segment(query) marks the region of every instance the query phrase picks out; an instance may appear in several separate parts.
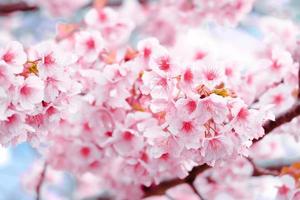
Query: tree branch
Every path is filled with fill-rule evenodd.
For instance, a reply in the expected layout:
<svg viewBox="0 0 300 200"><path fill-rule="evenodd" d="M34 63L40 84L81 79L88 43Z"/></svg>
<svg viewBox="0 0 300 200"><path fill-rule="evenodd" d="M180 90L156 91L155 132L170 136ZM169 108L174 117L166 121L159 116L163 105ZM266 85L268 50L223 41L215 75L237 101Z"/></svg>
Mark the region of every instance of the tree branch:
<svg viewBox="0 0 300 200"><path fill-rule="evenodd" d="M41 196L41 190L46 174L47 167L47 163L45 162L41 173L39 179L36 189L37 196L36 200L40 200L42 199Z"/></svg>
<svg viewBox="0 0 300 200"><path fill-rule="evenodd" d="M14 12L21 11L25 12L32 11L37 11L40 9L38 5L31 5L25 2L24 2L20 1L22 2L13 3L1 4L0 2L0 15L6 15ZM119 1L108 1L106 5L106 6L117 7L121 5L122 5L122 0L117 0ZM93 6L92 0L91 3L89 3L82 8L85 8ZM142 3L144 3L144 1L139 2Z"/></svg>
<svg viewBox="0 0 300 200"><path fill-rule="evenodd" d="M252 176L258 176L267 175L278 176L280 173L280 169L282 168L275 170L276 169L272 169L264 168L259 166L254 162L252 158L247 158L247 159L251 164L253 167L253 172Z"/></svg>
<svg viewBox="0 0 300 200"><path fill-rule="evenodd" d="M300 67L299 65L298 76L298 101L300 101ZM300 66L300 63L299 64Z"/></svg>
<svg viewBox="0 0 300 200"><path fill-rule="evenodd" d="M190 183L189 185L192 189L195 194L201 199L199 200L204 200L204 199L200 193L199 193L194 184L195 183Z"/></svg>
<svg viewBox="0 0 300 200"><path fill-rule="evenodd" d="M39 10L38 6L34 5L30 5L24 2L20 2L16 3L2 4L0 4L0 15L6 15L10 13L12 13L18 11L35 11Z"/></svg>
<svg viewBox="0 0 300 200"><path fill-rule="evenodd" d="M193 169L188 176L184 179L178 179L178 178L166 181L163 182L158 185L149 187L144 187L143 189L145 193L145 197L156 195L160 195L164 194L166 190L170 188L180 184L187 183L190 185L193 184L194 181L198 174L202 173L204 171L210 167L211 166L205 165L198 166L193 168ZM269 121L264 124L265 135L262 137L253 141L253 143L255 143L259 141L266 135L270 133L276 128L284 124L289 122L294 118L298 116L300 116L300 104L298 101L293 107L281 115L277 116L275 121ZM254 176L270 174L268 175L278 175L276 172L268 170L267 171L262 168L255 167ZM253 161L252 162L253 166L256 166Z"/></svg>
<svg viewBox="0 0 300 200"><path fill-rule="evenodd" d="M190 172L188 176L184 179L180 179L178 178L169 180L162 182L158 185L154 185L149 187L144 187L143 189L144 193L144 197L147 197L155 195L163 195L169 189L177 185L183 184L186 183L190 185L192 185L198 174L202 173L204 171L209 168L211 167L205 164L204 165L198 166L193 168Z"/></svg>
<svg viewBox="0 0 300 200"><path fill-rule="evenodd" d="M158 185L149 187L144 187L143 189L145 193L145 197L156 195L162 195L170 188L180 184L187 183L190 185L193 184L194 181L198 174L202 173L204 171L210 167L211 166L205 165L198 166L193 168L193 169L185 179L178 179L178 178L166 181L163 182ZM276 128L284 124L289 122L294 118L298 116L300 116L300 104L298 101L293 107L284 113L278 116L275 121L270 121L266 122L264 126L263 125L265 131L265 135L262 137L253 141L253 143L255 143L259 141L266 135L270 133ZM263 168L259 167L256 166L252 160L251 162L254 167L254 172L253 176L264 175L278 175L278 172L271 170L267 170Z"/></svg>

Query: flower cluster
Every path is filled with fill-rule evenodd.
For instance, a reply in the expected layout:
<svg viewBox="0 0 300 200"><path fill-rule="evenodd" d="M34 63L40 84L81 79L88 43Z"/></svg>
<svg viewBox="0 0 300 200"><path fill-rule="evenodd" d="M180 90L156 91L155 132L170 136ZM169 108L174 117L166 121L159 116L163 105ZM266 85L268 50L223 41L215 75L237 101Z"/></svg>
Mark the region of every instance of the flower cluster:
<svg viewBox="0 0 300 200"><path fill-rule="evenodd" d="M176 41L177 35L183 30L189 29L192 27L199 27L199 25L211 23L224 24L232 26L236 26L246 15L251 9L254 3L254 0L212 0L208 1L204 0L164 0L160 1L144 1L147 2L141 5L133 2L126 2L126 6L124 6L123 12L143 28L141 31L144 35L149 35L158 39L163 45L173 45ZM134 11L133 13L129 11Z"/></svg>
<svg viewBox="0 0 300 200"><path fill-rule="evenodd" d="M107 49L102 41L100 32L81 32L75 33L74 51L78 61L71 67L75 72L70 79L80 85L80 92L64 103L67 110L63 115L61 111L56 113L58 120L54 130L48 130L47 135L54 141L48 150L48 161L59 168L72 170L76 172L100 169L114 158L121 161L124 166L123 170L131 174L142 173L144 176L133 176L133 181L141 184L150 185L153 181L157 183L166 178L174 176L184 177L193 166L205 163L211 164L234 157L239 154L246 154L245 149L251 144L251 140L261 137L264 133L262 125L266 117L263 110L251 109L226 86L227 78L223 65L208 58L190 63L182 63L173 58L167 49L160 45L158 41L151 38L139 42L135 54L128 50L118 61L106 63ZM71 152L77 152L81 159L76 156L66 159ZM38 65L38 72L42 71L42 67ZM52 101L46 100L46 103L51 105Z"/></svg>
<svg viewBox="0 0 300 200"><path fill-rule="evenodd" d="M142 20L129 20L130 13L125 14L121 7L120 13L110 8L93 8L86 13L82 24L59 24L57 30L57 37L53 40L45 41L31 47L25 48L18 42L9 42L0 52L0 144L6 146L24 141L28 141L44 155L48 164L55 169L71 171L80 178L82 174L95 174L101 178L94 181L119 199L130 197L140 199L142 195L141 186L149 186L174 177L184 178L193 167L204 164L218 166L227 161L231 162L241 155L247 155L253 140L258 139L264 135L263 123L267 120L275 120L272 112L279 114L287 110L295 100L298 89L298 73L299 67L296 63L298 47L293 24L269 19L264 20L264 32L273 36L260 43L253 39L256 46L252 50L231 42L206 30L198 30L188 33L182 29L181 25L195 25L195 19L214 19L222 23L229 21L235 23L250 9L253 1L179 1L166 0L137 6L145 8L143 18L151 17L157 12L155 19L146 26L144 31L158 37L139 40L134 48L126 45L133 31L138 29ZM247 169L236 177L232 170L213 171L216 177L203 179L203 193L210 199L226 199L215 192L215 182L229 181L222 175L230 173L234 180L241 180L251 174L243 160L233 169L242 170ZM251 197L235 191L232 199L251 199ZM175 12L167 19L161 19L169 10ZM290 36L288 43L281 43L279 38ZM231 187L217 187L218 191L230 191ZM176 19L177 25L173 26L170 19Z"/></svg>
<svg viewBox="0 0 300 200"><path fill-rule="evenodd" d="M222 24L235 24L241 20L251 9L254 2L254 0L248 0L250 1L242 0L223 0L219 1L215 0L209 1L201 0L203 1L198 1L194 0L190 1L180 0L181 1L171 0L166 0L162 1L163 5L174 7L176 8L179 15L183 15L181 19L188 21L194 20L193 21L198 23L205 20L212 21L216 21Z"/></svg>
<svg viewBox="0 0 300 200"><path fill-rule="evenodd" d="M63 48L66 41L41 43L29 49L25 53L20 44L14 43L5 49L2 57L3 83L8 84L3 92L6 105L1 112L6 114L1 123L2 135L1 144L17 143L26 138L36 146L48 142L45 152L47 156L47 162L57 169L63 169L78 173L86 172L103 173L105 167L118 163L120 173L126 174L125 183L139 185L150 185L175 176L184 177L193 166L205 163L211 164L233 158L240 154L246 154L246 149L253 139L261 137L264 133L262 126L265 119L264 111L249 108L242 99L236 96L227 86L228 79L222 64L207 58L189 63L178 62L156 39L147 39L139 42L136 53L128 51L118 60L107 62L108 51L100 32L96 31L80 31L75 33L68 53L64 53ZM13 59L24 57L21 61Z"/></svg>

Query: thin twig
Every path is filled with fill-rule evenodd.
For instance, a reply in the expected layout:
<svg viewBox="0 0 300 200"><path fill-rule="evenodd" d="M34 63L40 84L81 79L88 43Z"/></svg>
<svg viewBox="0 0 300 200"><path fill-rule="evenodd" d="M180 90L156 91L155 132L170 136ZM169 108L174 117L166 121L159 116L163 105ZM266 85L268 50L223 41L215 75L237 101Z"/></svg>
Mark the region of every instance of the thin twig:
<svg viewBox="0 0 300 200"><path fill-rule="evenodd" d="M281 173L280 172L279 170L274 170L266 168L263 168L259 166L254 162L252 158L247 158L248 160L251 164L253 168L253 172L252 176L257 176L268 175L277 176Z"/></svg>
<svg viewBox="0 0 300 200"><path fill-rule="evenodd" d="M45 179L47 167L47 163L45 162L43 166L42 172L41 172L38 183L36 189L37 196L36 200L41 200L41 190L43 183Z"/></svg>
<svg viewBox="0 0 300 200"><path fill-rule="evenodd" d="M177 178L162 182L158 185L154 185L149 187L144 187L143 189L144 193L144 197L147 197L155 195L163 195L169 189L177 185L183 184L186 183L190 185L192 185L197 175L201 173L207 169L211 167L205 164L200 166L195 167L191 170L189 174L185 179L181 179Z"/></svg>
<svg viewBox="0 0 300 200"><path fill-rule="evenodd" d="M193 191L199 198L200 200L204 200L204 199L200 193L198 191L194 184L194 183L190 184L189 184Z"/></svg>

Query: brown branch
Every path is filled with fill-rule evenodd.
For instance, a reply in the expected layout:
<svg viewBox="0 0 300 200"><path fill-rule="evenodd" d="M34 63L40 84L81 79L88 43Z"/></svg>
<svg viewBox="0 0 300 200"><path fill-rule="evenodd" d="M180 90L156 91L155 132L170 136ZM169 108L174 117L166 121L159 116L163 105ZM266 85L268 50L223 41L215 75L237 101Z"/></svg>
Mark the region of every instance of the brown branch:
<svg viewBox="0 0 300 200"><path fill-rule="evenodd" d="M40 9L38 5L29 5L28 3L24 2L19 2L17 3L12 3L4 4L0 4L0 16L2 15L6 15L14 12L21 11L25 12L30 11L37 11ZM114 7L118 7L122 5L123 4L123 0L118 0L116 1L108 1L105 5L105 6ZM88 8L93 6L93 1L91 1L91 2L82 7L82 9ZM139 0L138 2L142 5L146 5L148 2L148 0Z"/></svg>
<svg viewBox="0 0 300 200"><path fill-rule="evenodd" d="M209 168L209 166L207 165L200 165L202 166L194 167L193 169L188 176L184 179L178 179L178 178L166 181L163 182L158 185L149 187L146 187L143 189L145 193L145 197L156 195L161 195L163 194L170 188L180 184L187 183L190 185L193 184L194 181L197 175ZM289 122L294 118L298 116L300 116L300 104L298 101L293 107L281 115L277 116L275 121L270 121L266 122L264 126L263 125L265 131L265 135L262 137L253 141L253 143L260 141L263 137L271 132L276 128L284 124ZM255 168L254 175L253 173L254 176L270 174L268 175L278 175L277 173L271 170L267 170L263 168ZM254 164L253 161L252 164Z"/></svg>
<svg viewBox="0 0 300 200"><path fill-rule="evenodd" d="M300 101L300 62L299 64L298 77L298 101Z"/></svg>
<svg viewBox="0 0 300 200"><path fill-rule="evenodd" d="M147 197L157 195L164 195L167 190L178 185L183 184L189 184L194 192L201 198L199 199L204 199L199 192L198 192L193 183L198 175L211 167L205 164L204 165L198 166L193 168L193 169L185 179L180 179L178 178L165 181L157 185L152 186L143 188L144 193L144 197ZM261 167L256 165L252 159L248 158L249 161L252 165L254 170L252 176L262 176L267 175L278 176L280 173L281 168L285 166L273 166L266 168Z"/></svg>
<svg viewBox="0 0 300 200"><path fill-rule="evenodd" d="M250 162L253 167L253 172L252 176L260 176L267 175L278 176L280 173L280 169L283 167L279 167L281 168L274 170L276 169L270 169L261 167L257 165L256 164L253 160L252 158L247 158L249 162Z"/></svg>
<svg viewBox="0 0 300 200"><path fill-rule="evenodd" d="M149 4L149 0L138 0L138 1L140 4L145 6Z"/></svg>
<svg viewBox="0 0 300 200"><path fill-rule="evenodd" d="M20 1L22 2L13 3L1 4L0 2L0 16L2 15L6 15L12 13L20 11L24 12L33 11L37 11L40 9L38 5L31 5L25 2ZM121 6L122 4L122 0L117 0L119 1L108 1L106 4L106 6L115 7ZM91 2L81 8L85 8L93 6L92 0ZM143 3L143 1L140 2Z"/></svg>
<svg viewBox="0 0 300 200"><path fill-rule="evenodd" d="M144 197L147 197L155 195L163 195L169 189L175 186L186 183L190 185L192 185L197 175L201 173L207 169L211 167L205 164L200 166L195 167L191 170L189 174L185 179L181 179L177 178L166 181L163 182L158 185L154 185L149 187L144 187L143 189L144 193Z"/></svg>
<svg viewBox="0 0 300 200"><path fill-rule="evenodd" d="M36 190L37 196L36 200L40 200L42 199L41 196L41 190L43 183L45 179L47 167L47 163L45 162L41 173L39 179L38 183L36 187Z"/></svg>
<svg viewBox="0 0 300 200"><path fill-rule="evenodd" d="M199 193L194 184L195 183L189 183L189 185L193 191L199 198L201 200L203 200L204 199L200 193Z"/></svg>
<svg viewBox="0 0 300 200"><path fill-rule="evenodd" d="M18 11L35 11L39 10L38 6L34 5L30 5L24 2L19 2L17 3L12 3L4 4L0 4L0 15L6 15L10 13L12 13Z"/></svg>
<svg viewBox="0 0 300 200"><path fill-rule="evenodd" d="M200 166L194 167L193 169L188 176L184 179L178 179L178 178L166 181L163 182L158 185L149 187L144 187L143 189L145 193L145 197L156 195L162 195L170 188L180 184L187 183L190 185L193 184L194 181L197 175L209 168L209 166L207 165L202 165ZM259 139L253 140L253 143L260 141L263 137L271 132L276 128L284 124L289 122L294 118L298 116L300 116L300 104L298 101L293 107L284 113L278 116L275 121L269 121L265 123L263 127L265 131L265 135ZM272 170L261 168L256 167L253 176L264 175L278 175L278 173ZM253 161L252 164L254 164Z"/></svg>

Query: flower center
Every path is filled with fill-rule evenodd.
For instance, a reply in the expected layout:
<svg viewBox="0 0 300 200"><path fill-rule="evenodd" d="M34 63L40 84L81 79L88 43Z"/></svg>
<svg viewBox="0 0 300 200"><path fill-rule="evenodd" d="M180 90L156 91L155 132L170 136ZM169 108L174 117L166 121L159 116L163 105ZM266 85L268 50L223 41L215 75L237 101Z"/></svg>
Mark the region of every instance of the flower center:
<svg viewBox="0 0 300 200"><path fill-rule="evenodd" d="M127 141L131 141L132 140L134 136L131 132L127 131L126 130L123 134L123 139Z"/></svg>
<svg viewBox="0 0 300 200"><path fill-rule="evenodd" d="M86 41L86 45L89 50L91 50L95 49L95 42L91 37L90 39Z"/></svg>
<svg viewBox="0 0 300 200"><path fill-rule="evenodd" d="M84 157L88 157L90 155L91 151L89 147L82 147L80 150L81 155Z"/></svg>
<svg viewBox="0 0 300 200"><path fill-rule="evenodd" d="M193 128L193 126L191 122L188 122L186 121L182 123L182 130L187 133L191 132Z"/></svg>
<svg viewBox="0 0 300 200"><path fill-rule="evenodd" d="M164 71L166 71L170 69L170 62L168 57L165 57L161 58L158 64L159 64L159 68Z"/></svg>
<svg viewBox="0 0 300 200"><path fill-rule="evenodd" d="M3 55L3 60L7 63L9 63L13 60L14 56L12 53L7 52L7 53Z"/></svg>
<svg viewBox="0 0 300 200"><path fill-rule="evenodd" d="M185 73L184 74L184 81L189 83L192 82L193 78L193 74L190 69L187 69Z"/></svg>
<svg viewBox="0 0 300 200"><path fill-rule="evenodd" d="M22 87L20 91L21 94L25 96L27 96L31 94L31 88L25 85L25 86Z"/></svg>

